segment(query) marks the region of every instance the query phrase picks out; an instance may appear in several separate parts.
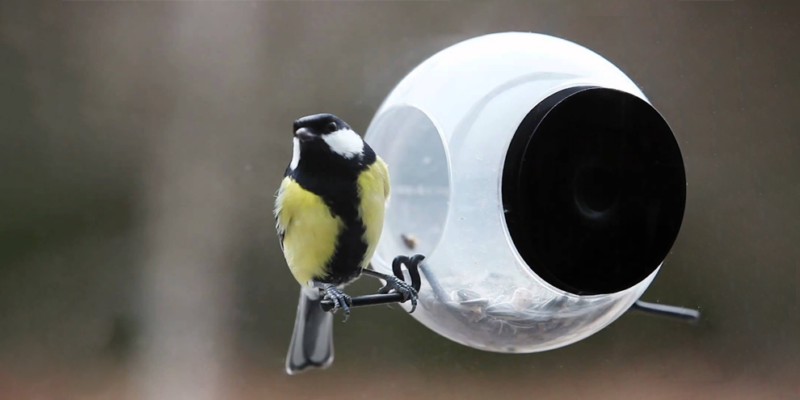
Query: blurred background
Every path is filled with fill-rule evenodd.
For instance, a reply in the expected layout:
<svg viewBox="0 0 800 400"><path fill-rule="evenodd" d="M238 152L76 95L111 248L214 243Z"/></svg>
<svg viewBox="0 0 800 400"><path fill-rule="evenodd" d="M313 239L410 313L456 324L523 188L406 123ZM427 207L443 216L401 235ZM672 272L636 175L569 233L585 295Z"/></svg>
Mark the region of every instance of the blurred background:
<svg viewBox="0 0 800 400"><path fill-rule="evenodd" d="M402 398L517 399L800 399L800 327L797 298L800 227L800 144L798 108L800 5L786 1L649 1L645 0L485 2L431 1L161 1L20 1L0 1L0 398L5 399L398 399ZM699 309L704 319L697 327L631 313L589 339L561 349L532 355L502 355L477 351L440 338L398 308L368 307L335 328L336 361L330 370L290 377L284 373L284 360L295 316L297 289L280 253L271 212L275 192L291 155L291 122L300 115L334 112L363 133L381 101L407 72L440 49L481 34L512 30L541 32L574 41L603 55L630 75L671 124L683 149L689 184L685 221L672 254L643 299ZM373 292L375 281L354 284L353 293Z"/></svg>

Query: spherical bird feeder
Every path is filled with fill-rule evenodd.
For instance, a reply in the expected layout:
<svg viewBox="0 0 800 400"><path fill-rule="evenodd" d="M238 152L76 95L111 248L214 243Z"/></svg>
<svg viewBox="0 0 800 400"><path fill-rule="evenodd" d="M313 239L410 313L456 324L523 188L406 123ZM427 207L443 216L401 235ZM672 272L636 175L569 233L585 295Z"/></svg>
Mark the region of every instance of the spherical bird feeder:
<svg viewBox="0 0 800 400"><path fill-rule="evenodd" d="M462 42L438 52L411 71L387 96L365 133L365 139L388 164L393 186L381 240L371 265L375 270L391 274L393 259L399 254L424 254L419 305L412 316L431 329L456 342L482 350L511 353L529 353L557 348L582 340L604 328L630 309L653 281L672 247L682 223L686 197L686 180L681 151L669 125L630 78L605 58L575 43L541 34L511 32L486 35Z"/></svg>

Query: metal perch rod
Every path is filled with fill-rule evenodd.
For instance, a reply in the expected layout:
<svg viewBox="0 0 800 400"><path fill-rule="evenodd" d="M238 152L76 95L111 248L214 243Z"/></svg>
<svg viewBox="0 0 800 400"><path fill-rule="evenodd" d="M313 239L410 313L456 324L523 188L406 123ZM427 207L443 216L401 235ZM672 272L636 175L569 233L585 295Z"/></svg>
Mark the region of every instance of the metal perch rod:
<svg viewBox="0 0 800 400"><path fill-rule="evenodd" d="M694 324L698 322L700 318L700 314L697 310L674 306L646 302L639 300L634 303L629 310L634 312L688 322ZM421 281L419 269L419 264L426 258L422 255L417 254L411 257L403 256L399 256L394 259L392 263L392 267L393 273L397 278L405 281L405 275L402 268L403 264L407 267L412 282L412 286L418 293L421 288ZM392 293L388 294L375 294L353 297L351 307L361 307L405 302L402 294L398 293ZM334 305L332 300L326 299L321 302L321 308L326 312L333 309Z"/></svg>
<svg viewBox="0 0 800 400"><path fill-rule="evenodd" d="M664 317L672 319L680 320L691 323L697 323L700 318L700 314L697 310L674 306L652 303L637 300L629 310L646 314L651 315Z"/></svg>
<svg viewBox="0 0 800 400"><path fill-rule="evenodd" d="M407 266L411 280L412 287L419 293L421 286L421 280L419 270L419 263L423 261L425 257L418 254L411 257L403 256L399 256L394 259L392 263L393 274L399 279L405 281L405 276L402 269L402 265ZM377 294L358 296L352 298L351 308L396 303L402 303L406 301L401 293L390 293L388 294ZM321 302L321 309L326 312L332 310L334 306L334 302L330 299L326 299Z"/></svg>

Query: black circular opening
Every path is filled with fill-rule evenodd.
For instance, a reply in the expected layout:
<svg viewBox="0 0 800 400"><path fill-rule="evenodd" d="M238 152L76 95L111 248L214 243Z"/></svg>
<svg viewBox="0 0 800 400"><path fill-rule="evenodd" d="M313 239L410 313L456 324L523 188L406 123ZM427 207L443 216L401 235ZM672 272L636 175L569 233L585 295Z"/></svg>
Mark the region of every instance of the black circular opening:
<svg viewBox="0 0 800 400"><path fill-rule="evenodd" d="M679 147L667 123L651 105L636 96L617 90L594 87L578 87L564 90L550 96L534 108L519 126L507 153L503 172L502 193L506 220L512 240L519 253L535 273L554 286L569 292L584 295L613 293L632 287L650 275L667 256L679 232L685 208L686 192L685 170Z"/></svg>
<svg viewBox="0 0 800 400"><path fill-rule="evenodd" d="M576 171L574 187L574 196L575 200L582 212L589 216L595 216L609 210L619 198L620 187L620 183L617 175L613 169L605 166L589 165L580 168Z"/></svg>

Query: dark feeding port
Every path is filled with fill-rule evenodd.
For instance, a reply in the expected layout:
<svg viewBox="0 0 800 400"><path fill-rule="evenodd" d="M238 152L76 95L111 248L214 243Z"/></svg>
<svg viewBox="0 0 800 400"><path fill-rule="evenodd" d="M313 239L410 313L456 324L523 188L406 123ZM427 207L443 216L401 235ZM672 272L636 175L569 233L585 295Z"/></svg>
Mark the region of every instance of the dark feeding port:
<svg viewBox="0 0 800 400"><path fill-rule="evenodd" d="M652 106L640 98L622 91L596 87L576 87L555 93L536 106L521 123L513 138L506 156L502 181L502 193L506 221L513 243L522 257L535 273L554 286L571 293L586 295L615 293L634 286L651 274L667 256L680 230L686 202L686 177L680 149L667 123Z"/></svg>

